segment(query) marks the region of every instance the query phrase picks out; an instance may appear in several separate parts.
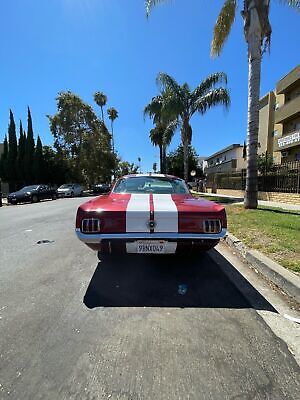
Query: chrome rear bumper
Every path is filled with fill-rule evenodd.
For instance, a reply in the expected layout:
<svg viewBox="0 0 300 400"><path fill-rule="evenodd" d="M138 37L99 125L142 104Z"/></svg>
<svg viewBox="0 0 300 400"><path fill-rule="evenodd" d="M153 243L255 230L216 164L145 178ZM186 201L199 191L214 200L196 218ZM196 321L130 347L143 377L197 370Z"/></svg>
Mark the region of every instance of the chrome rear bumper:
<svg viewBox="0 0 300 400"><path fill-rule="evenodd" d="M141 240L143 239L147 240L156 239L172 240L172 241L188 239L193 240L217 240L222 238L226 235L227 229L223 228L221 232L216 234L212 233L178 233L174 232L150 233L145 232L129 233L123 233L115 234L117 233L105 234L107 233L99 234L83 234L78 227L75 231L79 239L85 243L91 243L97 244L101 242L101 240L132 240L137 239Z"/></svg>

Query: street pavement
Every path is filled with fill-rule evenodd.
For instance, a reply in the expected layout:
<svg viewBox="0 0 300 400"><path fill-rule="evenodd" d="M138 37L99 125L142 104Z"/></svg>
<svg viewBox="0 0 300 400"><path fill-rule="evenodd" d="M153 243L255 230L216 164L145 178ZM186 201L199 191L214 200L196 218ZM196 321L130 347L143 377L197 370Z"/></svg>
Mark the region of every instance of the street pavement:
<svg viewBox="0 0 300 400"><path fill-rule="evenodd" d="M3 207L0 212L0 399L31 400L77 400L116 399L120 400L159 399L233 399L300 399L299 367L285 343L275 335L259 314L261 312L276 313L275 308L256 291L257 303L254 309L219 265L234 269L223 256L215 250L197 257L187 257L122 256L106 257L99 262L95 254L76 239L74 232L75 209L85 199L62 199L31 204Z"/></svg>

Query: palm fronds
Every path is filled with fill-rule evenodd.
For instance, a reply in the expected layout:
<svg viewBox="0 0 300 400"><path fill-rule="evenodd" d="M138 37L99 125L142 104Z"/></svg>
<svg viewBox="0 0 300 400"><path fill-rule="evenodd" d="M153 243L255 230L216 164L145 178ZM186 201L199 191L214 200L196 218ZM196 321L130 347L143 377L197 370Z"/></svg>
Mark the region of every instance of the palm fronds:
<svg viewBox="0 0 300 400"><path fill-rule="evenodd" d="M280 2L289 6L295 8L299 11L300 11L300 0L280 0Z"/></svg>
<svg viewBox="0 0 300 400"><path fill-rule="evenodd" d="M114 107L110 107L112 108L107 109L107 113L109 117L110 120L113 121L117 118L118 118L118 112Z"/></svg>
<svg viewBox="0 0 300 400"><path fill-rule="evenodd" d="M217 72L210 75L205 79L195 88L191 94L191 96L192 102L199 98L199 97L203 96L210 90L214 88L217 84L221 84L223 83L227 84L227 76L225 73L221 72Z"/></svg>
<svg viewBox="0 0 300 400"><path fill-rule="evenodd" d="M149 17L152 10L155 6L166 1L167 0L146 0L145 2L146 14L147 18Z"/></svg>
<svg viewBox="0 0 300 400"><path fill-rule="evenodd" d="M180 85L178 84L174 78L169 75L165 73L160 72L157 76L156 81L161 90L169 90L173 92L171 93L177 93L175 94L180 95L181 89Z"/></svg>
<svg viewBox="0 0 300 400"><path fill-rule="evenodd" d="M158 95L158 96L153 97L151 101L148 105L145 106L144 111L144 119L147 115L148 116L152 119L154 123L159 123L159 122L161 118L162 102L162 96Z"/></svg>
<svg viewBox="0 0 300 400"><path fill-rule="evenodd" d="M105 105L106 105L107 100L107 96L102 92L96 92L94 95L94 100L98 106L103 107Z"/></svg>
<svg viewBox="0 0 300 400"><path fill-rule="evenodd" d="M235 19L236 12L238 3L237 0L226 0L217 19L216 23L214 27L213 39L211 45L211 56L218 56L221 52L224 45L228 37L233 23Z"/></svg>
<svg viewBox="0 0 300 400"><path fill-rule="evenodd" d="M222 105L226 107L227 109L230 105L230 98L229 91L225 88L215 88L210 91L206 94L198 99L195 103L195 109L202 114L203 114L209 109L213 107L218 105Z"/></svg>

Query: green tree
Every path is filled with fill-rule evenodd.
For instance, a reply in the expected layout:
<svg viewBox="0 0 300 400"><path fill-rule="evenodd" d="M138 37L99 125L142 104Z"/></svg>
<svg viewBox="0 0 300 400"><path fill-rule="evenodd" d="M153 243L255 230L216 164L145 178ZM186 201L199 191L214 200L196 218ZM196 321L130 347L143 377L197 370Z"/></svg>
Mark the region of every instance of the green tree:
<svg viewBox="0 0 300 400"><path fill-rule="evenodd" d="M257 156L257 164L258 170L261 174L265 174L268 172L272 171L274 163L273 156L266 151L266 153Z"/></svg>
<svg viewBox="0 0 300 400"><path fill-rule="evenodd" d="M126 175L132 174L136 174L138 172L139 166L134 164L135 163L130 163L127 161L119 161L116 170L116 176L119 177Z"/></svg>
<svg viewBox="0 0 300 400"><path fill-rule="evenodd" d="M42 183L44 179L44 167L43 148L42 143L40 137L41 136L38 136L35 150L33 166L34 178L35 183Z"/></svg>
<svg viewBox="0 0 300 400"><path fill-rule="evenodd" d="M26 142L26 135L24 130L23 129L21 120L20 119L19 132L18 153L17 165L18 179L20 186L24 186L25 184L25 173L24 168L25 162Z"/></svg>
<svg viewBox="0 0 300 400"><path fill-rule="evenodd" d="M112 145L112 149L113 153L115 152L114 141L114 133L113 128L115 119L118 118L118 111L114 108L112 107L107 110L107 113L111 122L111 131Z"/></svg>
<svg viewBox="0 0 300 400"><path fill-rule="evenodd" d="M184 152L183 145L179 145L175 151L171 152L167 155L168 171L169 174L177 176L183 178L183 172L182 167L184 159ZM201 170L198 165L198 156L194 148L190 144L188 147L188 159L189 171L196 170L196 176L202 175ZM188 181L187 179L184 180Z"/></svg>
<svg viewBox="0 0 300 400"><path fill-rule="evenodd" d="M33 166L35 150L35 146L33 129L31 113L29 106L28 108L27 130L27 134L25 150L25 155L24 170L26 183L28 184L32 183L34 179Z"/></svg>
<svg viewBox="0 0 300 400"><path fill-rule="evenodd" d="M5 136L3 144L3 152L0 159L0 177L1 181L6 182L7 182L9 178L8 169L8 164L7 166L8 158L8 143L7 136Z"/></svg>
<svg viewBox="0 0 300 400"><path fill-rule="evenodd" d="M154 173L158 172L157 171L157 164L158 163L154 162L152 168Z"/></svg>
<svg viewBox="0 0 300 400"><path fill-rule="evenodd" d="M104 175L105 177L110 176L115 165L116 159L111 151L110 142L111 137L107 128L103 121L99 120L91 106L83 101L80 97L68 91L59 93L57 99L57 113L52 116L48 116L50 123L50 129L54 137L54 147L68 159L70 160L70 166L77 180L90 184L97 183L93 181L100 179Z"/></svg>
<svg viewBox="0 0 300 400"><path fill-rule="evenodd" d="M70 166L68 161L65 156L61 153L56 151L50 146L43 146L43 160L44 164L42 181L48 184L56 185L60 185L64 183L74 181L75 177L72 174Z"/></svg>
<svg viewBox="0 0 300 400"><path fill-rule="evenodd" d="M262 56L266 49L270 48L272 30L269 19L270 0L224 0L223 5L215 25L211 49L212 56L219 56L222 50L231 30L240 3L241 5L241 15L243 19L244 27L244 35L248 50L248 113L247 142L247 162L246 185L244 204L246 208L256 209L258 204L257 197L258 188L257 173L257 158L258 138L259 116L259 107L261 67ZM300 9L300 0L281 0L279 1L299 11ZM147 16L156 4L166 1L167 0L146 0L146 10Z"/></svg>
<svg viewBox="0 0 300 400"><path fill-rule="evenodd" d="M218 105L222 105L228 108L230 101L229 93L227 89L218 85L222 83L227 83L227 79L226 74L219 72L210 75L206 78L192 91L188 84L179 85L174 78L165 73L158 73L157 81L161 88L167 95L163 97L162 108L162 115L170 113L174 114L178 117L181 134L181 141L183 146L184 158L183 162L184 166L184 179L188 181L188 172L189 168L188 161L188 147L191 143L192 139L192 134L191 119L196 112L201 115L205 114L207 110Z"/></svg>
<svg viewBox="0 0 300 400"><path fill-rule="evenodd" d="M103 107L106 105L107 101L107 96L102 92L95 92L94 96L94 100L98 106L99 106L101 110L102 121L104 124L104 116Z"/></svg>
<svg viewBox="0 0 300 400"><path fill-rule="evenodd" d="M155 126L150 132L149 136L151 141L153 145L159 147L160 157L160 169L161 173L167 173L166 158L166 149L170 144L177 128L178 128L178 122L177 117L170 106L168 109L162 107L167 100L168 93L164 92L157 96L152 98L151 102L145 107L144 112L144 116L148 115L154 122Z"/></svg>
<svg viewBox="0 0 300 400"><path fill-rule="evenodd" d="M8 151L7 166L8 178L8 182L10 186L10 190L15 190L15 189L17 182L17 162L18 150L16 132L16 128L13 114L11 110L10 111L10 117L8 129Z"/></svg>

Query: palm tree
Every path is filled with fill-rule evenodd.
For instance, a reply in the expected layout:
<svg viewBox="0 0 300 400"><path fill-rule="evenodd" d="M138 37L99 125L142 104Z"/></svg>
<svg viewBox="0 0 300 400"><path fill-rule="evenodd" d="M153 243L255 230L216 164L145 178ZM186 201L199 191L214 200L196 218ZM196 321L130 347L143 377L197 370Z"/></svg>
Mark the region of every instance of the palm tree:
<svg viewBox="0 0 300 400"><path fill-rule="evenodd" d="M177 128L176 124L177 123L173 122L167 125L161 124L157 124L154 128L150 130L149 138L154 146L158 146L160 151L160 173L167 173L166 158L166 149L170 144L175 132Z"/></svg>
<svg viewBox="0 0 300 400"><path fill-rule="evenodd" d="M174 78L165 73L158 73L157 81L165 95L163 98L161 111L162 115L166 115L170 114L178 118L178 125L180 126L184 157L184 179L188 182L188 149L192 139L192 128L190 123L192 116L196 113L203 115L209 109L218 105L222 105L228 108L230 101L229 93L227 89L218 85L222 83L227 83L227 77L222 71L211 75L206 78L192 91L188 84L179 85Z"/></svg>
<svg viewBox="0 0 300 400"><path fill-rule="evenodd" d="M257 157L259 114L260 80L262 54L270 47L271 35L272 31L269 19L270 0L233 0L225 0L215 25L213 39L211 45L211 52L212 56L219 56L228 37L237 12L239 3L242 3L242 9L241 13L244 23L244 34L248 49L248 114L247 137L247 162L246 185L244 204L245 208L257 208ZM146 0L146 12L148 17L152 8L159 3L167 0ZM300 10L300 0L278 0L289 6Z"/></svg>
<svg viewBox="0 0 300 400"><path fill-rule="evenodd" d="M163 115L162 110L166 95L166 92L164 92L159 95L153 98L149 104L145 107L144 112L144 116L148 115L154 122L155 126L150 132L149 137L151 141L154 146L158 146L160 151L160 173L166 173L166 149L170 144L173 137L178 126L178 122L176 116L172 114L168 109Z"/></svg>
<svg viewBox="0 0 300 400"><path fill-rule="evenodd" d="M104 118L103 107L106 105L107 101L107 96L102 92L95 92L94 96L94 100L99 107L101 108L102 121L104 124Z"/></svg>
<svg viewBox="0 0 300 400"><path fill-rule="evenodd" d="M113 124L115 119L118 118L118 111L114 108L112 107L108 109L107 112L108 115L110 120L111 120L111 130L112 144L112 148L114 154L114 139Z"/></svg>
<svg viewBox="0 0 300 400"><path fill-rule="evenodd" d="M140 174L142 172L141 169L141 157L138 157L138 167L140 171Z"/></svg>

